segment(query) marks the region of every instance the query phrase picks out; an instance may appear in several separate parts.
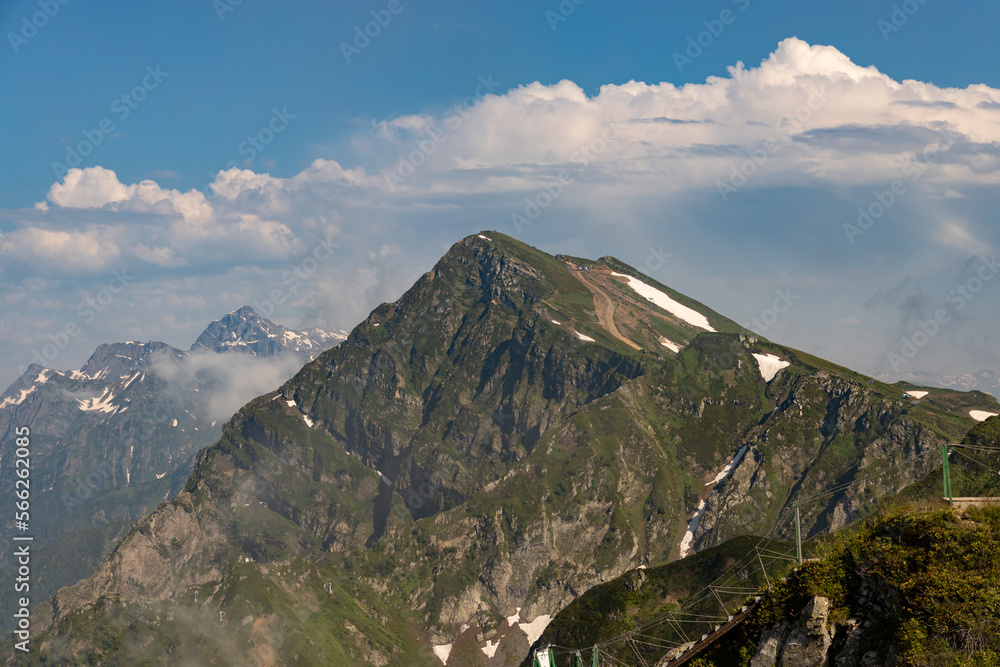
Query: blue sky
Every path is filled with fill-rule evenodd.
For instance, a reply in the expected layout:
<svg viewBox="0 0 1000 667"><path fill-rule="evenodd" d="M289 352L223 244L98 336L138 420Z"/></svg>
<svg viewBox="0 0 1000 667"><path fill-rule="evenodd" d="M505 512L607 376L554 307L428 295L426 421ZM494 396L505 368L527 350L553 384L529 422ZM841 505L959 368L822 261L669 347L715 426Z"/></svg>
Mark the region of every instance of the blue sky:
<svg viewBox="0 0 1000 667"><path fill-rule="evenodd" d="M759 63L786 37L796 36L812 44L832 44L861 66L873 65L896 80L910 78L960 88L977 82L1000 88L999 5L988 2L953 4L929 0L886 41L876 22L891 18L893 2L763 2L750 0L691 3L582 3L552 31L546 11L558 12L559 2L492 3L399 1L402 9L364 51L347 63L339 45L388 3L304 2L292 7L247 0L227 11L207 0L160 3L82 3L75 0L61 6L57 15L15 54L8 35L20 32L23 18L39 11L37 2L5 2L0 10L0 27L6 37L2 57L5 89L3 150L11 158L3 162L1 206L29 206L43 197L54 178L50 163L64 159L66 145L109 115L112 101L141 81L146 65L159 65L171 75L130 117L116 124L121 135L98 147L85 164L107 166L128 182L175 172L166 184L184 190L201 185L234 157L239 142L265 122L273 106L286 107L297 116L295 125L260 156L259 164L279 176L292 176L317 157L333 158L348 166L364 162L350 147L357 124L401 115L439 110L464 97L479 75L493 74L505 89L534 81L549 84L568 78L592 95L604 84L633 81L685 83L722 75L734 62ZM736 20L692 63L679 72L672 57L726 8Z"/></svg>
<svg viewBox="0 0 1000 667"><path fill-rule="evenodd" d="M0 183L1 386L67 323L81 329L50 364L57 368L78 367L97 343L129 338L158 339L186 348L207 321L280 290L285 297L270 316L286 324L350 329L381 301L394 299L456 239L481 229L499 229L545 249L594 256L613 254L641 268L659 247L672 256L650 275L743 322L762 314L780 289L795 291L796 304L763 334L871 373L1000 371L1000 345L995 338L1000 279L979 289L917 355L894 368L890 357L976 272L975 261L996 251L1000 6L986 2L764 2L749 0L691 3L457 2L273 3L200 0L159 3L50 3L34 1L0 5L0 76L3 84ZM515 228L510 220L616 119L626 125L576 173L572 185L528 227ZM908 189L863 234L852 237L843 228L897 179ZM750 178L727 196L718 185L769 138L779 146ZM79 305L100 292L122 268L135 279L90 321L82 322ZM386 178L438 127L446 139L395 188ZM335 239L339 252L296 285L284 279L325 239ZM343 45L378 17L386 24L347 59ZM78 178L62 169L82 145ZM782 130L781 119L798 111L809 118ZM913 160L937 143L934 159ZM811 100L826 82L832 92Z"/></svg>

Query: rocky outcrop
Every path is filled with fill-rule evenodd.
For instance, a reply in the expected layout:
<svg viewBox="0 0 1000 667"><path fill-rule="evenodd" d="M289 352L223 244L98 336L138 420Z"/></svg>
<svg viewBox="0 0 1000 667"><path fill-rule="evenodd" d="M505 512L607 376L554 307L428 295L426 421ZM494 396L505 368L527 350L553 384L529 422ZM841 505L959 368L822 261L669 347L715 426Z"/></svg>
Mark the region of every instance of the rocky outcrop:
<svg viewBox="0 0 1000 667"><path fill-rule="evenodd" d="M809 601L798 618L765 631L761 638L757 652L751 661L751 667L823 667L829 664L828 652L834 640L835 631L831 626L829 619L831 609L829 599L818 596Z"/></svg>
<svg viewBox="0 0 1000 667"><path fill-rule="evenodd" d="M750 663L751 667L876 667L886 664L895 664L894 653L890 650L887 657L880 659L876 651L862 651L862 644L867 624L857 619L851 618L841 625L834 625L830 619L831 609L830 602L826 597L816 596L809 601L797 619L788 621L763 631L755 654ZM878 617L890 611L881 607L869 610L872 617Z"/></svg>

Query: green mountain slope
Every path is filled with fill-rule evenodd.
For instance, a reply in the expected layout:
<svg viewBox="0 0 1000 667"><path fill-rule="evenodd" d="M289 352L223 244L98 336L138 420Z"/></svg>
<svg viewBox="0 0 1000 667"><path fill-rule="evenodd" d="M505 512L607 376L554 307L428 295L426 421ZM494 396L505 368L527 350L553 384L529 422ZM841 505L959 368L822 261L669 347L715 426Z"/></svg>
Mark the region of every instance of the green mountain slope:
<svg viewBox="0 0 1000 667"><path fill-rule="evenodd" d="M898 495L886 499L883 510L834 534L804 543L804 556L812 560L799 569L786 559L795 553L795 544L742 536L659 568L635 571L591 589L564 609L553 619L535 646L578 647L589 657L589 647L602 643L601 654L629 663L635 659L634 648L621 638L624 632L635 631L648 642L639 647L651 664L675 647L697 638L721 621L697 621L735 612L748 598L737 589L757 588L762 601L746 621L689 663L698 667L762 667L777 664L828 664L995 665L1000 658L996 617L1000 596L1000 507L972 508L958 515L941 500L942 480L939 468ZM976 425L961 442L969 458L952 458L952 485L959 496L1000 496L1000 417ZM681 623L663 620L670 611ZM765 563L769 580L761 573Z"/></svg>
<svg viewBox="0 0 1000 667"><path fill-rule="evenodd" d="M809 532L844 524L873 510L879 495L904 488L934 468L927 454L971 428L968 408L997 403L943 389L915 405L901 390L758 338L724 317L609 258L593 261L550 256L499 233L488 232L461 240L396 303L380 305L341 345L319 357L278 390L249 402L225 427L221 441L201 453L184 491L140 522L90 578L66 589L36 611L38 659L136 665L165 655L172 660L212 654L227 664L412 664L517 665L549 619L585 591L643 564L656 565L676 559L688 521L704 499L708 508L692 537L695 548L705 548L742 534L763 533L786 506L835 483L878 471L867 488L847 487L804 517ZM790 364L767 381L755 355L773 354ZM714 480L739 450L745 453L717 487Z"/></svg>

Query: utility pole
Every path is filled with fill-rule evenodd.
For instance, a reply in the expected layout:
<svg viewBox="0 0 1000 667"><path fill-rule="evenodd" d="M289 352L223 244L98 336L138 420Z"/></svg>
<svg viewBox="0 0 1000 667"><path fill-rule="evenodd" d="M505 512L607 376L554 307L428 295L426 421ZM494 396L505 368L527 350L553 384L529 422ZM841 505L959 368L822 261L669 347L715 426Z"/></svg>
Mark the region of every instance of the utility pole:
<svg viewBox="0 0 1000 667"><path fill-rule="evenodd" d="M796 544L797 562L800 567L802 564L802 553L800 529L800 513L798 503L794 501L795 517Z"/></svg>
<svg viewBox="0 0 1000 667"><path fill-rule="evenodd" d="M943 483L943 495L949 500L949 505L953 505L952 491L951 486L949 461L948 444L942 444L942 461Z"/></svg>

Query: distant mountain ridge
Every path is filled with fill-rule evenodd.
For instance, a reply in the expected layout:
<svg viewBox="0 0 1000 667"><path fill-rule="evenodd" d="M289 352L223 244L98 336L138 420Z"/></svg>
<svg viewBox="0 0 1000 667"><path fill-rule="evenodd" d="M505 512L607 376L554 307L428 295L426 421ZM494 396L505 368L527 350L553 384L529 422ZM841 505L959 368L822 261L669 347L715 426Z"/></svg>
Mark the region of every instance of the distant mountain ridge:
<svg viewBox="0 0 1000 667"><path fill-rule="evenodd" d="M1000 399L1000 375L991 370L983 369L975 373L965 373L942 375L924 372L908 373L898 378L915 384L955 389L963 391L980 391L990 394L996 398Z"/></svg>
<svg viewBox="0 0 1000 667"><path fill-rule="evenodd" d="M247 306L208 325L199 342L222 336L233 345L209 348L196 343L188 353L156 341L100 344L80 370L60 371L33 364L0 395L0 463L14 460L15 428L29 427L32 446L32 532L35 548L73 551L75 557L44 569L44 556L33 561L43 572L35 581L38 590L53 592L58 586L70 584L89 573L102 555L132 523L179 490L191 472L196 452L221 437L221 424L231 413L222 414L210 400L220 391L243 393L237 407L259 390L230 381L230 376L212 372L219 368L236 367L248 371L275 358L284 359L284 379L322 350L342 340L339 334L319 331L296 333L259 316ZM15 472L12 466L0 465L0 493L13 498ZM166 375L187 361L204 362L206 354L213 365L203 364L180 381ZM10 551L0 552L0 566L7 567ZM9 537L14 527L4 524L4 534ZM221 354L216 352L246 351L253 354Z"/></svg>

